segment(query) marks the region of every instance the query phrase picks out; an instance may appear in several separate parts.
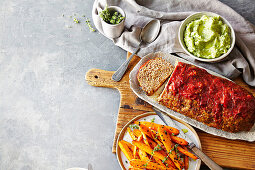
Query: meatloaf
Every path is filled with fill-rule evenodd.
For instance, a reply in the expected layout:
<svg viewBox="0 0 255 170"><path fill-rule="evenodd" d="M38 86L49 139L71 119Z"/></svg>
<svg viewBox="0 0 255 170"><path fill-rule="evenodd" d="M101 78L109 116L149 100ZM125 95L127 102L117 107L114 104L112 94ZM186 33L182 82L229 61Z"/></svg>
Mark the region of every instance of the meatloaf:
<svg viewBox="0 0 255 170"><path fill-rule="evenodd" d="M149 96L153 94L166 80L171 74L173 70L173 66L170 63L163 59L159 57L157 57L148 61L140 67L137 77L139 83L142 88Z"/></svg>
<svg viewBox="0 0 255 170"><path fill-rule="evenodd" d="M205 70L189 64L178 62L164 90L159 98L159 103L173 110L203 123L211 127L230 132L249 131L255 123L255 99L253 95L238 85L230 81L210 74Z"/></svg>

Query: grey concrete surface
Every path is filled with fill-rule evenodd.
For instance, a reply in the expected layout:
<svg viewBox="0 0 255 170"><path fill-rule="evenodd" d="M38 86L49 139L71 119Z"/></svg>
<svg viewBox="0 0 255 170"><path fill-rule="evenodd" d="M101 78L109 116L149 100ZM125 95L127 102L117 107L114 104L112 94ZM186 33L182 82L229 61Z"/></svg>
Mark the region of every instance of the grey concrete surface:
<svg viewBox="0 0 255 170"><path fill-rule="evenodd" d="M0 0L0 170L60 170L72 167L87 167L88 163L92 163L94 170L103 170L120 169L115 156L111 151L112 143L119 104L119 96L118 91L112 89L91 87L84 80L85 73L91 68L99 68L107 70L116 70L125 59L127 53L97 32L90 32L85 22L83 15L91 19L91 11L94 0L43 0L39 1L33 0ZM255 0L221 0L229 5L253 23L255 23ZM81 24L75 24L70 16L74 16L81 20Z"/></svg>

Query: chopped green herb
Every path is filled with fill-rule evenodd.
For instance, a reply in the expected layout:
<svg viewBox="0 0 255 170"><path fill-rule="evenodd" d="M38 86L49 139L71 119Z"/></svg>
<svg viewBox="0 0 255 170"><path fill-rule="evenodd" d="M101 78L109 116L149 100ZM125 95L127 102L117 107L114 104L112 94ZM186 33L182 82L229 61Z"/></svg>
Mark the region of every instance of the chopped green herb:
<svg viewBox="0 0 255 170"><path fill-rule="evenodd" d="M179 152L177 148L179 145L180 144L175 144L173 148L174 148L176 153L178 153Z"/></svg>
<svg viewBox="0 0 255 170"><path fill-rule="evenodd" d="M91 26L90 21L87 17L86 22L86 23L91 31L94 32L95 32L95 29Z"/></svg>
<svg viewBox="0 0 255 170"><path fill-rule="evenodd" d="M148 164L148 162L142 166L146 167L144 168L147 168Z"/></svg>
<svg viewBox="0 0 255 170"><path fill-rule="evenodd" d="M188 130L186 129L182 129L182 130L184 134L188 132Z"/></svg>
<svg viewBox="0 0 255 170"><path fill-rule="evenodd" d="M151 121L152 122L154 123L155 122L155 118L152 118Z"/></svg>
<svg viewBox="0 0 255 170"><path fill-rule="evenodd" d="M180 153L177 153L176 151L176 154L179 161L180 159Z"/></svg>
<svg viewBox="0 0 255 170"><path fill-rule="evenodd" d="M117 12L112 13L109 11L107 5L99 14L102 19L106 22L110 24L118 24L126 17L123 17L120 13L116 11Z"/></svg>
<svg viewBox="0 0 255 170"><path fill-rule="evenodd" d="M174 146L169 152L170 155L175 148Z"/></svg>
<svg viewBox="0 0 255 170"><path fill-rule="evenodd" d="M85 15L82 15L82 17L85 17Z"/></svg>
<svg viewBox="0 0 255 170"><path fill-rule="evenodd" d="M162 161L163 164L168 158L168 157L169 156L165 157L164 158Z"/></svg>
<svg viewBox="0 0 255 170"><path fill-rule="evenodd" d="M155 151L159 151L163 149L162 148L159 144L155 147L154 148L151 154L151 155L155 155L154 154Z"/></svg>
<svg viewBox="0 0 255 170"><path fill-rule="evenodd" d="M134 124L130 124L129 126L132 130L135 129L139 129L138 125Z"/></svg>
<svg viewBox="0 0 255 170"><path fill-rule="evenodd" d="M78 24L79 23L81 22L76 18L74 18L74 22Z"/></svg>
<svg viewBox="0 0 255 170"><path fill-rule="evenodd" d="M64 17L64 14L61 15Z"/></svg>
<svg viewBox="0 0 255 170"><path fill-rule="evenodd" d="M174 146L169 152L167 156L168 157L166 157L162 160L162 164L163 163L167 160L169 156L176 147L177 149L178 144L175 144Z"/></svg>
<svg viewBox="0 0 255 170"><path fill-rule="evenodd" d="M162 150L162 147L158 144L154 149L154 151L158 151Z"/></svg>

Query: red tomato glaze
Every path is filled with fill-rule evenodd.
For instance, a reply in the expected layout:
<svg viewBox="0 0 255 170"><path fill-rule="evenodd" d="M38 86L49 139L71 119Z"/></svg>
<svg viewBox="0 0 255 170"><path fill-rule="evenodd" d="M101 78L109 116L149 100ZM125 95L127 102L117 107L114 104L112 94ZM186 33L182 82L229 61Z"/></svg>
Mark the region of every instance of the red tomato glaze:
<svg viewBox="0 0 255 170"><path fill-rule="evenodd" d="M173 93L173 95L176 95L193 100L196 100L200 105L202 107L209 112L213 113L216 120L221 121L221 114L226 114L225 117L231 116L235 117L238 115L242 117L246 117L250 109L255 109L255 100L253 96L247 91L238 85L230 81L210 74L205 70L189 64L179 62L176 67L168 83L167 90ZM222 113L223 108L224 112Z"/></svg>

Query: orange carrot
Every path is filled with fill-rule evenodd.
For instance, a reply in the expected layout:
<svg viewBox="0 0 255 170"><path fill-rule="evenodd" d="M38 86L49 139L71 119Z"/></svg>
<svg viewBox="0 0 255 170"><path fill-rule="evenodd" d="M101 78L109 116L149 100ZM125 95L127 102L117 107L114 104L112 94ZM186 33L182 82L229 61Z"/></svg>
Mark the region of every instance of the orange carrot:
<svg viewBox="0 0 255 170"><path fill-rule="evenodd" d="M156 132L157 131L155 131L151 129L150 130L151 134L155 142L158 144L162 147L163 145L161 141L160 142L159 137Z"/></svg>
<svg viewBox="0 0 255 170"><path fill-rule="evenodd" d="M170 133L171 134L178 135L179 134L179 130L173 127L167 126L166 127Z"/></svg>
<svg viewBox="0 0 255 170"><path fill-rule="evenodd" d="M188 170L189 166L189 159L187 155L185 155L184 160L184 169L187 170ZM188 151L187 147L185 146L182 147L187 151Z"/></svg>
<svg viewBox="0 0 255 170"><path fill-rule="evenodd" d="M132 141L132 143L140 149L149 154L162 160L164 160L164 162L171 166L172 164L172 162L159 152L158 151L154 151L150 146L145 144L142 142L136 141Z"/></svg>
<svg viewBox="0 0 255 170"><path fill-rule="evenodd" d="M165 167L166 169L166 167L159 158L155 157L153 157L158 164Z"/></svg>
<svg viewBox="0 0 255 170"><path fill-rule="evenodd" d="M133 153L134 147L134 145L124 140L121 141L126 144Z"/></svg>
<svg viewBox="0 0 255 170"><path fill-rule="evenodd" d="M143 134L142 134L138 137L137 141L142 141L143 137Z"/></svg>
<svg viewBox="0 0 255 170"><path fill-rule="evenodd" d="M148 141L151 148L154 148L159 147L158 144L149 138L148 137ZM162 148L162 150L157 151L160 153L165 157L167 157L167 154L165 150L164 149L165 147L164 146L160 148ZM175 167L174 163L170 160L169 162L171 162L170 165L170 166Z"/></svg>
<svg viewBox="0 0 255 170"><path fill-rule="evenodd" d="M162 161L164 158L164 156L160 153L157 151L154 152L152 148L148 145L147 145L142 142L136 141L132 141L132 143L140 149L149 154L152 155L153 152L155 154L152 156L155 156L161 159Z"/></svg>
<svg viewBox="0 0 255 170"><path fill-rule="evenodd" d="M139 137L141 135L141 131L138 129L134 129L133 132L136 137Z"/></svg>
<svg viewBox="0 0 255 170"><path fill-rule="evenodd" d="M157 132L151 128L149 128L151 133L151 136L154 138L152 139L157 139L158 137Z"/></svg>
<svg viewBox="0 0 255 170"><path fill-rule="evenodd" d="M186 150L179 146L176 148L182 153L185 155L186 155L192 158L192 159L196 159L194 160L198 159L197 156L196 156L190 152Z"/></svg>
<svg viewBox="0 0 255 170"><path fill-rule="evenodd" d="M133 140L137 140L137 138L134 134L132 130L128 127L127 126L127 130L129 134L132 139Z"/></svg>
<svg viewBox="0 0 255 170"><path fill-rule="evenodd" d="M147 156L146 152L142 151L144 150L138 149L138 153L141 160L146 161L150 161L149 157Z"/></svg>
<svg viewBox="0 0 255 170"><path fill-rule="evenodd" d="M168 154L169 154L169 156L174 163L176 167L180 170L181 170L181 166L179 162L178 161L175 151L173 149L171 139L169 132L168 132L166 127L164 125L160 125L162 126L158 127L158 131L161 139L166 149Z"/></svg>
<svg viewBox="0 0 255 170"><path fill-rule="evenodd" d="M188 145L188 142L185 140L179 137L175 136L172 136L171 134L171 140L175 143L182 145Z"/></svg>
<svg viewBox="0 0 255 170"><path fill-rule="evenodd" d="M129 161L133 159L133 156L131 151L128 147L123 141L119 141L119 146L122 151Z"/></svg>
<svg viewBox="0 0 255 170"><path fill-rule="evenodd" d="M139 156L137 147L135 146L134 150L133 151L133 158L135 159L139 159Z"/></svg>
<svg viewBox="0 0 255 170"><path fill-rule="evenodd" d="M133 155L134 159L138 159L139 157L138 149L137 146L134 146ZM143 135L140 135L137 140L137 141L141 141L143 137Z"/></svg>
<svg viewBox="0 0 255 170"><path fill-rule="evenodd" d="M143 138L143 142L148 145L149 145L148 139L146 135L143 133L142 134Z"/></svg>
<svg viewBox="0 0 255 170"><path fill-rule="evenodd" d="M130 165L129 170L144 170L144 168L134 168L132 165L131 167Z"/></svg>
<svg viewBox="0 0 255 170"><path fill-rule="evenodd" d="M157 130L159 126L161 126L160 124L152 123L154 122L140 121L134 121L134 124L136 124L140 126L141 124L147 126L148 128L151 127L151 129L156 130ZM174 133L172 134L177 135L179 134L179 130L173 127L167 126L166 127L170 133L170 134Z"/></svg>
<svg viewBox="0 0 255 170"><path fill-rule="evenodd" d="M178 156L178 160L181 166L181 170L182 169L184 168L184 161L179 157Z"/></svg>
<svg viewBox="0 0 255 170"><path fill-rule="evenodd" d="M150 137L151 139L152 137L150 131L150 129L146 126L142 124L139 125L139 130L144 134Z"/></svg>
<svg viewBox="0 0 255 170"><path fill-rule="evenodd" d="M138 159L134 159L130 161L130 165L136 168L143 168L147 169L160 170L168 170L168 169L170 170L170 168L167 168L158 164L158 163L149 162L147 161L143 161Z"/></svg>

